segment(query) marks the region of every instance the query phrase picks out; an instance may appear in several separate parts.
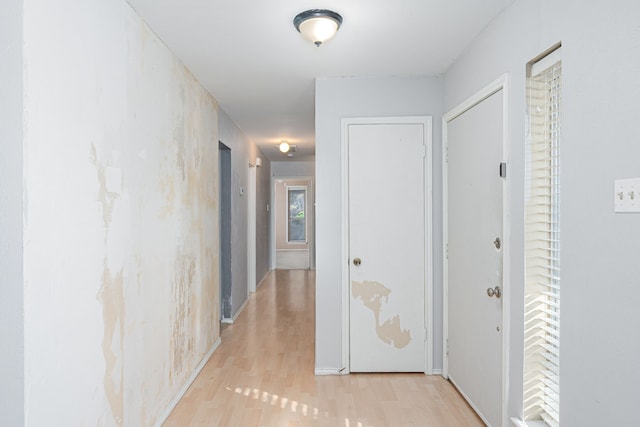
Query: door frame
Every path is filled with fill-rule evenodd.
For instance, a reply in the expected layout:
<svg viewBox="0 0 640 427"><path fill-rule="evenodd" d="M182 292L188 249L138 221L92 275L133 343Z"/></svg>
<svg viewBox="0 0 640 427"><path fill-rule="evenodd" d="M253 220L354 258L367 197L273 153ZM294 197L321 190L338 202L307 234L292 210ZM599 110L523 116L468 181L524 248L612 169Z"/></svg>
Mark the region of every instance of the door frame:
<svg viewBox="0 0 640 427"><path fill-rule="evenodd" d="M447 134L449 122L453 120L498 92L502 91L503 124L502 135L503 139L502 144L503 160L507 165L507 172L506 177L503 181L503 204L502 208L503 222L503 250L502 275L503 279L502 288L503 293L502 302L502 398L501 406L502 418L502 425L508 425L507 397L509 373L509 368L510 302L510 259L511 245L510 226L511 222L510 213L510 189L511 173L509 169L510 161L510 149L509 94L510 79L507 73L500 77L480 90L444 115L442 119L443 144L442 148L443 192L443 323L443 365L442 376L448 380L448 244L448 143ZM498 165L496 165L496 174L498 171Z"/></svg>
<svg viewBox="0 0 640 427"><path fill-rule="evenodd" d="M256 292L257 281L256 274L256 264L257 260L256 255L256 225L257 220L256 203L257 191L256 193L257 181L257 168L255 164L249 163L247 183L247 268L247 294Z"/></svg>
<svg viewBox="0 0 640 427"><path fill-rule="evenodd" d="M309 263L309 270L315 270L315 177L306 175L294 176L296 175L284 175L280 176L272 175L270 181L271 194L270 209L271 213L270 218L270 269L275 271L276 267L277 238L276 238L278 209L280 209L276 202L276 185L278 180L287 181L307 181L307 208L309 216L307 218L307 236Z"/></svg>
<svg viewBox="0 0 640 427"><path fill-rule="evenodd" d="M219 299L218 304L220 311L219 320L227 324L232 315L229 310L229 317L225 317L225 306L226 288L228 284L229 295L231 295L233 285L232 268L231 234L232 210L232 149L219 140L218 145L218 202L219 212L218 216L219 250L220 250L218 274L219 286ZM228 272L228 277L224 274Z"/></svg>
<svg viewBox="0 0 640 427"><path fill-rule="evenodd" d="M343 306L342 315L342 368L338 373L343 374L350 374L350 319L349 234L349 185L348 126L355 124L423 124L426 154L424 158L425 220L425 252L426 256L425 265L425 291L424 324L426 341L425 346L425 374L431 375L433 371L433 256L432 242L433 238L432 215L432 162L432 116L403 116L401 117L376 117L342 118L341 123L341 190L342 206L341 210L342 234L342 261L341 274Z"/></svg>

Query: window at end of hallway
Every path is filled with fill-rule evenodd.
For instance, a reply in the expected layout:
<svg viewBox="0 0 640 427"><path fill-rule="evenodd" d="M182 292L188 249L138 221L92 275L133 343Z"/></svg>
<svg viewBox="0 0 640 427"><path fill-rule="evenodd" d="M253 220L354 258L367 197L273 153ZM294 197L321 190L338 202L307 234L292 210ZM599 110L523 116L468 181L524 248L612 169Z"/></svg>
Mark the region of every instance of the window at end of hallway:
<svg viewBox="0 0 640 427"><path fill-rule="evenodd" d="M306 242L306 220L305 213L306 191L306 187L287 187L287 216L288 220L287 233L287 241L290 243L302 243Z"/></svg>

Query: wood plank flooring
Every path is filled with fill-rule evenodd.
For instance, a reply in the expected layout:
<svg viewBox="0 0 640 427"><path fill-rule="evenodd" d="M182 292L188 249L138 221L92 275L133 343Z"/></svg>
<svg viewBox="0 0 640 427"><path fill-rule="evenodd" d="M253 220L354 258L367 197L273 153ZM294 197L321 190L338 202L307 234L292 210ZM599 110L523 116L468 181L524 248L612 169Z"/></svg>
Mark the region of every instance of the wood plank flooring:
<svg viewBox="0 0 640 427"><path fill-rule="evenodd" d="M355 374L340 376L314 376L315 301L315 272L307 270L277 270L270 273L234 324L226 326L222 331L222 343L165 423L166 427L181 426L261 426L272 427L325 426L356 427L406 426L483 426L482 422L450 383L439 376L428 376L421 374Z"/></svg>

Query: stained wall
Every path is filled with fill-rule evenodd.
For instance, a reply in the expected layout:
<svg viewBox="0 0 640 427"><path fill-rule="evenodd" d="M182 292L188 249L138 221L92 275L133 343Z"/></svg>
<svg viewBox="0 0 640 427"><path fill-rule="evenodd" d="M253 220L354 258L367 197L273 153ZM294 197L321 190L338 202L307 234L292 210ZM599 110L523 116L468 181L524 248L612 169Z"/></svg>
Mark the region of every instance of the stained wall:
<svg viewBox="0 0 640 427"><path fill-rule="evenodd" d="M218 209L217 205L218 131L218 104L123 0L90 0L86 2L30 0L24 2L24 103L25 111L24 160L24 260L25 400L27 425L105 425L152 425L218 339Z"/></svg>

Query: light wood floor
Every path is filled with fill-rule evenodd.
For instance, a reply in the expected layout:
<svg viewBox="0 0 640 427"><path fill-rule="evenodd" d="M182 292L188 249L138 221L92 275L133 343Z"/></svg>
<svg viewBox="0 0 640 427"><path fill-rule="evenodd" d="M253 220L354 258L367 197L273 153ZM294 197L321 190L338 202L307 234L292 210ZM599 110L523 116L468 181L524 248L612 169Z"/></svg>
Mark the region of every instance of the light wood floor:
<svg viewBox="0 0 640 427"><path fill-rule="evenodd" d="M222 329L222 343L164 425L168 427L177 426L325 426L356 427L409 426L483 426L482 422L452 386L440 376L428 376L421 374L355 374L340 376L314 376L315 296L315 272L306 270L277 270L269 275L235 323Z"/></svg>

